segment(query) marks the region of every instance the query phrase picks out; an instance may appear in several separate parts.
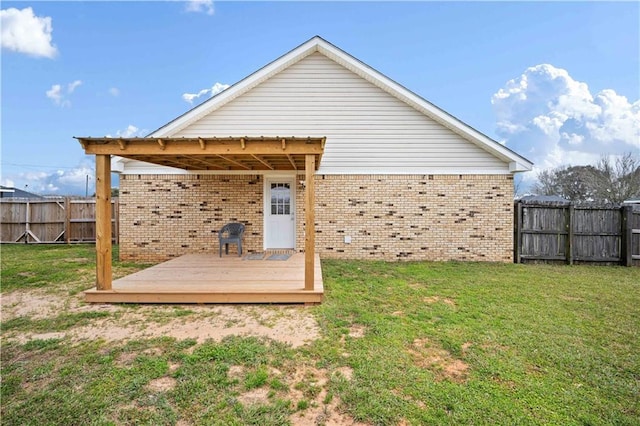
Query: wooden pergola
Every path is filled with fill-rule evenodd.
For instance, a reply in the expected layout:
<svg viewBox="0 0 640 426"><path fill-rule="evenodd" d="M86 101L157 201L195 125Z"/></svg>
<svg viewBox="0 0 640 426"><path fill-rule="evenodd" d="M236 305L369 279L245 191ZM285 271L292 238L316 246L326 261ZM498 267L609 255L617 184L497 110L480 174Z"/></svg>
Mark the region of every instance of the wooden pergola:
<svg viewBox="0 0 640 426"><path fill-rule="evenodd" d="M96 233L97 271L96 290L112 290L111 197L111 155L188 170L209 170L222 171L243 170L247 172L272 170L305 171L305 276L304 289L314 291L315 233L315 198L314 175L319 165L324 150L325 138L299 137L252 137L142 138L76 137L86 154L96 156Z"/></svg>

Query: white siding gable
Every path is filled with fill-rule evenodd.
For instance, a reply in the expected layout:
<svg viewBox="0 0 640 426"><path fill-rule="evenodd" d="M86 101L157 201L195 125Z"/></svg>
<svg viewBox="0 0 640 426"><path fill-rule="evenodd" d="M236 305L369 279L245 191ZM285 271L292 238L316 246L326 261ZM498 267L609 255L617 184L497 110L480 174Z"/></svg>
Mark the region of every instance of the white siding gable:
<svg viewBox="0 0 640 426"><path fill-rule="evenodd" d="M175 137L246 136L266 136L327 137L325 151L319 174L346 173L350 174L365 173L450 173L455 174L478 173L509 173L509 165L403 102L318 52L306 57L235 99L174 134Z"/></svg>

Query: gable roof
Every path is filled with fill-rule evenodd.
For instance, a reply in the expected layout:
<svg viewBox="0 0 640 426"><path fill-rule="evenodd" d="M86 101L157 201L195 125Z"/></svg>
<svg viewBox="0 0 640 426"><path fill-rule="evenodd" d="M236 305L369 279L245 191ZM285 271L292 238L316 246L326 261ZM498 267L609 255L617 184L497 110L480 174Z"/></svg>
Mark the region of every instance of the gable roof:
<svg viewBox="0 0 640 426"><path fill-rule="evenodd" d="M151 133L147 137L171 137L181 130L247 92L263 82L306 57L316 52L320 53L366 80L464 138L484 150L508 163L510 172L526 171L531 170L533 163L501 144L480 132L421 97L320 37L316 36L309 40L215 96L197 106Z"/></svg>

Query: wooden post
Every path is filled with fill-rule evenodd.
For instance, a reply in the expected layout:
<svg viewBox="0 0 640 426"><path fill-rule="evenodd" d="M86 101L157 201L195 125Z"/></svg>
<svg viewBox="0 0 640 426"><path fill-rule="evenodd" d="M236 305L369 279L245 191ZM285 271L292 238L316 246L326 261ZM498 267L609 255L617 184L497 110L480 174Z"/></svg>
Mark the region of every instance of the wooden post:
<svg viewBox="0 0 640 426"><path fill-rule="evenodd" d="M522 239L522 204L519 200L516 204L515 212L514 225L514 263L521 263Z"/></svg>
<svg viewBox="0 0 640 426"><path fill-rule="evenodd" d="M573 262L573 246L574 232L573 225L574 207L571 203L566 210L566 234L565 249L566 263L572 266Z"/></svg>
<svg viewBox="0 0 640 426"><path fill-rule="evenodd" d="M119 244L119 197L114 200L113 210L114 208L114 218L113 222L114 226L114 240L115 244Z"/></svg>
<svg viewBox="0 0 640 426"><path fill-rule="evenodd" d="M632 240L633 236L633 219L632 221L633 210L633 206L621 206L621 247L620 252L621 260L621 264L625 266L632 266L633 264Z"/></svg>
<svg viewBox="0 0 640 426"><path fill-rule="evenodd" d="M110 164L110 155L102 155L96 155L96 257L96 286L97 290L110 290L112 282L112 244L111 239L112 235L111 228L111 187Z"/></svg>
<svg viewBox="0 0 640 426"><path fill-rule="evenodd" d="M24 234L25 240L25 244L28 244L28 240L30 232L30 203L27 199L26 204L26 209L25 226L25 230Z"/></svg>
<svg viewBox="0 0 640 426"><path fill-rule="evenodd" d="M65 201L65 223L64 227L65 241L68 244L70 244L71 238L71 207L70 198L66 196Z"/></svg>
<svg viewBox="0 0 640 426"><path fill-rule="evenodd" d="M314 263L315 251L315 187L314 183L315 167L315 155L306 154L305 159L305 248L305 290L314 291L315 267Z"/></svg>

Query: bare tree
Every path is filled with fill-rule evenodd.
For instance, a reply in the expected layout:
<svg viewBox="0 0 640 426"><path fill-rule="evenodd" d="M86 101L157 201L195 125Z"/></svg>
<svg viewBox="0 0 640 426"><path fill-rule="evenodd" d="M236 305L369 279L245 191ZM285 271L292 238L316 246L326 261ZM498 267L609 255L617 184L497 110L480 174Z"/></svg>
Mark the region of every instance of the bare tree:
<svg viewBox="0 0 640 426"><path fill-rule="evenodd" d="M572 201L581 201L593 199L594 195L590 183L595 169L591 166L564 166L553 169L543 170L538 177L538 181L533 187L533 191L541 195L557 195Z"/></svg>
<svg viewBox="0 0 640 426"><path fill-rule="evenodd" d="M595 167L595 172L592 176L591 185L596 199L608 202L616 203L620 203L626 200L640 196L640 160L638 156L631 153L627 153L622 156L612 160L610 156L603 155Z"/></svg>
<svg viewBox="0 0 640 426"><path fill-rule="evenodd" d="M533 191L541 195L557 195L572 201L599 201L611 203L620 203L628 199L640 197L640 158L632 153L628 153L614 159L608 155L603 155L599 161L593 166L564 166L553 169L545 170L538 175L538 182L532 187Z"/></svg>

